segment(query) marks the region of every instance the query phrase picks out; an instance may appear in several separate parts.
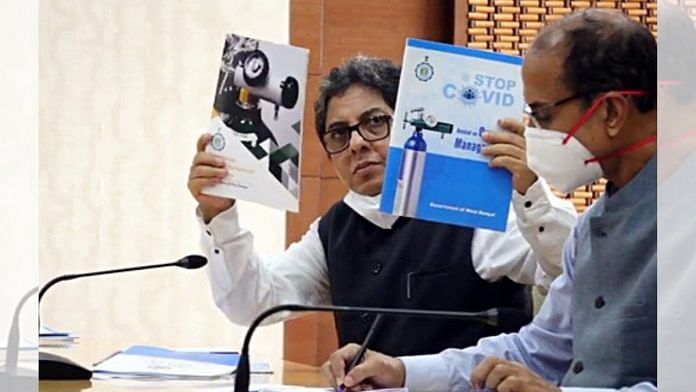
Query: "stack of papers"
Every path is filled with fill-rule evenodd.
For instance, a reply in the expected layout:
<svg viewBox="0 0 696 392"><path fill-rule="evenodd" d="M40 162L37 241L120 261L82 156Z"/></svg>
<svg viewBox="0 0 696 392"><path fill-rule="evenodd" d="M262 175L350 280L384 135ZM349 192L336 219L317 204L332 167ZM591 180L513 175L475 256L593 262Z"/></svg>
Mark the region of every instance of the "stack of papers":
<svg viewBox="0 0 696 392"><path fill-rule="evenodd" d="M112 378L150 378L161 379L165 378L188 379L212 379L230 376L236 369L239 359L239 355L235 353L224 353L181 351L148 346L134 346L117 353L96 364L92 370L95 376L104 376Z"/></svg>
<svg viewBox="0 0 696 392"><path fill-rule="evenodd" d="M39 343L40 347L63 347L70 346L78 342L79 338L77 335L67 331L60 331L55 329L48 326L42 325L39 332Z"/></svg>

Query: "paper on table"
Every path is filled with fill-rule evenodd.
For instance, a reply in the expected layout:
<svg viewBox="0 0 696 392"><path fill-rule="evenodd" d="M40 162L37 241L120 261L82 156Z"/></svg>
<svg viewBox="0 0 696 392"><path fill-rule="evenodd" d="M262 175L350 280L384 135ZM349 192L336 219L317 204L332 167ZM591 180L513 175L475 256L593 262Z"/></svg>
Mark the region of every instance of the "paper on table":
<svg viewBox="0 0 696 392"><path fill-rule="evenodd" d="M76 343L79 341L79 336L69 331L60 331L45 325L41 325L39 332L39 346L44 347L66 347Z"/></svg>
<svg viewBox="0 0 696 392"><path fill-rule="evenodd" d="M144 346L134 346L122 352L118 353L95 365L92 372L134 378L152 377L205 378L215 378L228 376L235 371L238 358L238 354L218 354L187 352Z"/></svg>
<svg viewBox="0 0 696 392"><path fill-rule="evenodd" d="M153 357L124 354L116 356L110 360L96 366L92 371L103 373L116 373L125 375L145 377L150 376L173 377L200 377L211 378L222 377L231 374L236 368L236 366L230 366L178 359Z"/></svg>
<svg viewBox="0 0 696 392"><path fill-rule="evenodd" d="M41 325L40 327L39 336L43 337L50 336L67 336L71 335L71 333L66 331L59 331L51 327L45 325Z"/></svg>
<svg viewBox="0 0 696 392"><path fill-rule="evenodd" d="M205 353L224 354L237 354L238 352L233 348L228 347L212 346L203 346L199 347L194 347L178 348L172 349L176 351L195 352ZM256 362L252 361L250 364L250 372L253 374L273 374L273 369L270 363L266 362Z"/></svg>

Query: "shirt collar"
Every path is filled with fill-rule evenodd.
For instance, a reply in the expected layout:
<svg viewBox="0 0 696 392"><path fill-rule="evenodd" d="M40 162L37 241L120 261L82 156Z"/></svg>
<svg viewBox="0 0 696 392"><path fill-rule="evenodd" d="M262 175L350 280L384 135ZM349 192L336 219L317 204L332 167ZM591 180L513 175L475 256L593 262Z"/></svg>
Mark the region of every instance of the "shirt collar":
<svg viewBox="0 0 696 392"><path fill-rule="evenodd" d="M390 229L399 217L383 213L379 210L381 195L373 196L368 196L349 191L343 200L348 206L361 216L373 224L383 229Z"/></svg>

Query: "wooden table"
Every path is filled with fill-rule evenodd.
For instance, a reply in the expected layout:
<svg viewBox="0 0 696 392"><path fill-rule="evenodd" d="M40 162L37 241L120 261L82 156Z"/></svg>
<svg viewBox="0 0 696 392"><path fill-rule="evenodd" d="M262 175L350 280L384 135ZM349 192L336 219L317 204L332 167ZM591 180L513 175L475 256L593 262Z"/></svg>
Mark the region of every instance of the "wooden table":
<svg viewBox="0 0 696 392"><path fill-rule="evenodd" d="M198 381L151 381L117 380L65 381L39 381L39 391L53 392L92 391L122 391L147 390L186 391L202 390L221 391L232 391L234 383L232 379L226 380ZM292 362L279 360L271 363L275 373L268 375L252 375L251 383L265 383L310 386L327 386L327 383L320 374L319 368ZM110 352L104 348L111 346L106 342L81 343L69 349L61 349L41 348L43 350L65 356L87 367L95 359L105 358Z"/></svg>
<svg viewBox="0 0 696 392"><path fill-rule="evenodd" d="M144 390L189 391L206 389L218 391L233 390L233 380L201 381L137 381L115 380L92 380L90 381L39 381L39 390L49 392L98 391L123 391ZM321 376L318 368L288 361L284 361L281 369L274 369L274 374L260 376L252 375L252 382L310 386L323 386L327 385Z"/></svg>

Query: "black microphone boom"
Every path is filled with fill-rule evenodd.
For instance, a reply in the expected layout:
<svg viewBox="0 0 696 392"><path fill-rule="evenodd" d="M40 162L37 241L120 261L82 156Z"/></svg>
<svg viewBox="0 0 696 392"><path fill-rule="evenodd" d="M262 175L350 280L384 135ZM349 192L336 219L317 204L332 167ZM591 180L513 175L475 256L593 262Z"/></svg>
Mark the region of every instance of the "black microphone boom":
<svg viewBox="0 0 696 392"><path fill-rule="evenodd" d="M256 328L269 316L282 311L297 312L317 311L322 312L357 313L379 314L389 316L404 316L422 318L443 318L462 319L484 323L495 327L504 323L509 319L528 319L528 315L524 312L517 309L495 308L480 312L465 312L396 308L385 308L319 305L315 306L294 304L285 304L270 308L257 316L251 324L245 336L235 376L234 392L249 392L250 374L249 356L248 352L251 338Z"/></svg>
<svg viewBox="0 0 696 392"><path fill-rule="evenodd" d="M84 273L74 274L69 274L56 277L52 279L43 285L39 293L39 303L48 289L60 282L79 278L135 271L150 269L176 266L187 269L196 269L205 266L208 260L204 257L199 255L189 255L175 262L149 265L125 268Z"/></svg>
<svg viewBox="0 0 696 392"><path fill-rule="evenodd" d="M39 351L39 379L60 380L86 380L90 379L92 375L91 371L68 359L57 355ZM207 259L199 255L190 255L174 262L125 268L84 273L63 275L52 279L42 286L39 292L39 297L38 302L40 315L40 307L41 301L48 289L60 282L79 278L136 271L158 268L171 267L179 267L187 269L196 269L207 265Z"/></svg>

